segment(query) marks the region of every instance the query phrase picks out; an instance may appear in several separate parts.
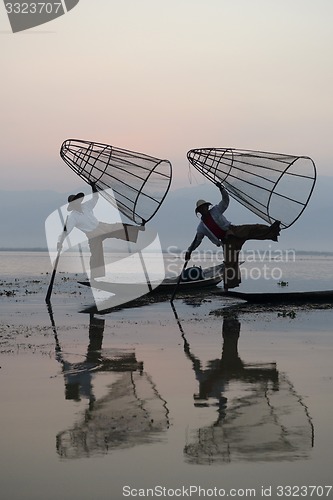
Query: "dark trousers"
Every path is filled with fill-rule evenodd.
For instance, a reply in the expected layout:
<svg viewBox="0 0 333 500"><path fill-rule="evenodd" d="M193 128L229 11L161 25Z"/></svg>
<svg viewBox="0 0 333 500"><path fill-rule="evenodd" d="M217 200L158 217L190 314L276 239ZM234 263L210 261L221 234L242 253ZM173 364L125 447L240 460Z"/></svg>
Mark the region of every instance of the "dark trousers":
<svg viewBox="0 0 333 500"><path fill-rule="evenodd" d="M230 231L223 243L224 261L225 266L224 269L224 286L226 289L238 287L241 282L241 275L239 265L239 254L244 243L249 240L269 240L276 241L280 230L277 228L272 229L271 226L260 224L249 224L247 225L230 226Z"/></svg>
<svg viewBox="0 0 333 500"><path fill-rule="evenodd" d="M93 231L86 233L91 254L90 261L90 278L93 279L105 276L105 264L103 244L104 240L109 238L113 238L136 243L139 231L144 229L143 227L119 223L110 224L102 222L100 222L97 228Z"/></svg>

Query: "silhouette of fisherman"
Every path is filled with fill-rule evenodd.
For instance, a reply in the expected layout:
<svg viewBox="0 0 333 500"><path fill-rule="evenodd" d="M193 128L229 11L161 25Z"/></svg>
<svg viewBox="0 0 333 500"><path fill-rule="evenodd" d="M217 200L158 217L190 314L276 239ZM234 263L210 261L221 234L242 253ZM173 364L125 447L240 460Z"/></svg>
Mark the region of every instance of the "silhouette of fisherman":
<svg viewBox="0 0 333 500"><path fill-rule="evenodd" d="M254 224L234 225L223 215L229 205L229 194L219 181L216 185L220 190L222 197L220 203L210 208L211 203L202 199L197 201L195 213L201 213L201 221L198 226L196 236L186 252L185 257L186 261L190 260L191 254L201 243L205 235L217 246L223 246L224 258L224 286L225 290L239 286L241 282L241 276L239 266L239 253L244 243L249 240L267 240L278 241L278 237L280 233L280 221L276 221L270 226L263 224Z"/></svg>
<svg viewBox="0 0 333 500"><path fill-rule="evenodd" d="M91 254L90 261L90 278L93 279L105 276L105 265L103 245L103 241L109 238L113 238L136 243L138 236L138 232L144 230L144 226L139 226L120 223L112 223L100 222L94 214L94 209L99 199L99 195L95 183L91 183L91 186L93 194L91 198L83 202L85 195L81 192L75 194L71 194L68 198L68 204L67 211L70 213L67 219L65 230L58 238L58 250L61 248L65 239L75 227L82 231L87 237Z"/></svg>

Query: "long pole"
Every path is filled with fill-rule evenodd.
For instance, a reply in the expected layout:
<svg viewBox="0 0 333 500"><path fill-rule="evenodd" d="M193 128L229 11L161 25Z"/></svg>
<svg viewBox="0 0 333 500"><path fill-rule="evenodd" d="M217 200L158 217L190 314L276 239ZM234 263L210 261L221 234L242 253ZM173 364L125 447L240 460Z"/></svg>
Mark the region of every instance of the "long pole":
<svg viewBox="0 0 333 500"><path fill-rule="evenodd" d="M171 298L170 301L172 303L174 299L178 288L182 278L184 270L186 269L188 262L186 259L182 269L182 270L179 276L176 284ZM190 246L188 250L189 254L191 254L192 250L192 248L196 240L196 237L195 237Z"/></svg>
<svg viewBox="0 0 333 500"><path fill-rule="evenodd" d="M65 225L64 223L62 236L60 241L58 247L57 255L55 260L51 277L49 285L45 299L46 303L50 303L53 287L54 282L57 270L58 263L59 261L63 243L64 240L66 235L66 231L67 217L65 223Z"/></svg>
<svg viewBox="0 0 333 500"><path fill-rule="evenodd" d="M170 300L171 304L172 304L176 294L178 288L181 280L182 278L183 273L187 266L188 262L189 261L185 261L185 262L183 266L182 270L179 276L173 292L172 296Z"/></svg>

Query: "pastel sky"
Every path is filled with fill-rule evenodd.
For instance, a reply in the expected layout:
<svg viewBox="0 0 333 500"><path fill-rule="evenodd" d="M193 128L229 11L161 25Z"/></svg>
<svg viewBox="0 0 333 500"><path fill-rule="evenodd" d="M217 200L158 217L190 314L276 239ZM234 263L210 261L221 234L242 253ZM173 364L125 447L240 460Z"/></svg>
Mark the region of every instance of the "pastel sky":
<svg viewBox="0 0 333 500"><path fill-rule="evenodd" d="M60 158L59 149L64 139L73 138L105 142L121 148L142 152L170 160L174 168L174 187L189 185L186 154L189 149L203 147L233 147L310 156L315 161L319 175L330 175L332 159L333 100L332 96L333 80L333 0L80 0L79 4L67 14L51 22L24 32L12 34L4 6L0 4L1 84L1 189L10 190L54 189L63 193L82 183Z"/></svg>

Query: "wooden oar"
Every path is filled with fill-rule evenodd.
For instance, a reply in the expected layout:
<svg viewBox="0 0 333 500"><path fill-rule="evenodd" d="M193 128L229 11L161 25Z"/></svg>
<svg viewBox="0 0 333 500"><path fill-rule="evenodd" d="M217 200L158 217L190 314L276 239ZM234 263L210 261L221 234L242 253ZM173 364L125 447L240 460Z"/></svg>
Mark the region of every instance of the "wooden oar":
<svg viewBox="0 0 333 500"><path fill-rule="evenodd" d="M184 272L187 266L188 262L188 260L186 260L184 264L181 272L179 276L176 284L171 298L170 301L172 303L176 294L177 290L182 278ZM188 250L189 254L191 254L192 250L192 248L196 240L196 237L195 237L192 242Z"/></svg>
<svg viewBox="0 0 333 500"><path fill-rule="evenodd" d="M61 239L58 246L58 250L57 255L55 260L51 277L49 285L45 299L46 303L50 303L52 292L54 282L57 270L57 268L62 248L63 242L66 236L66 229L67 221L68 217L67 217L63 227L63 231Z"/></svg>
<svg viewBox="0 0 333 500"><path fill-rule="evenodd" d="M188 262L189 261L185 261L184 265L183 266L182 270L179 276L173 292L172 296L170 300L171 303L173 303L174 298L179 285L182 278L183 273L187 266Z"/></svg>

